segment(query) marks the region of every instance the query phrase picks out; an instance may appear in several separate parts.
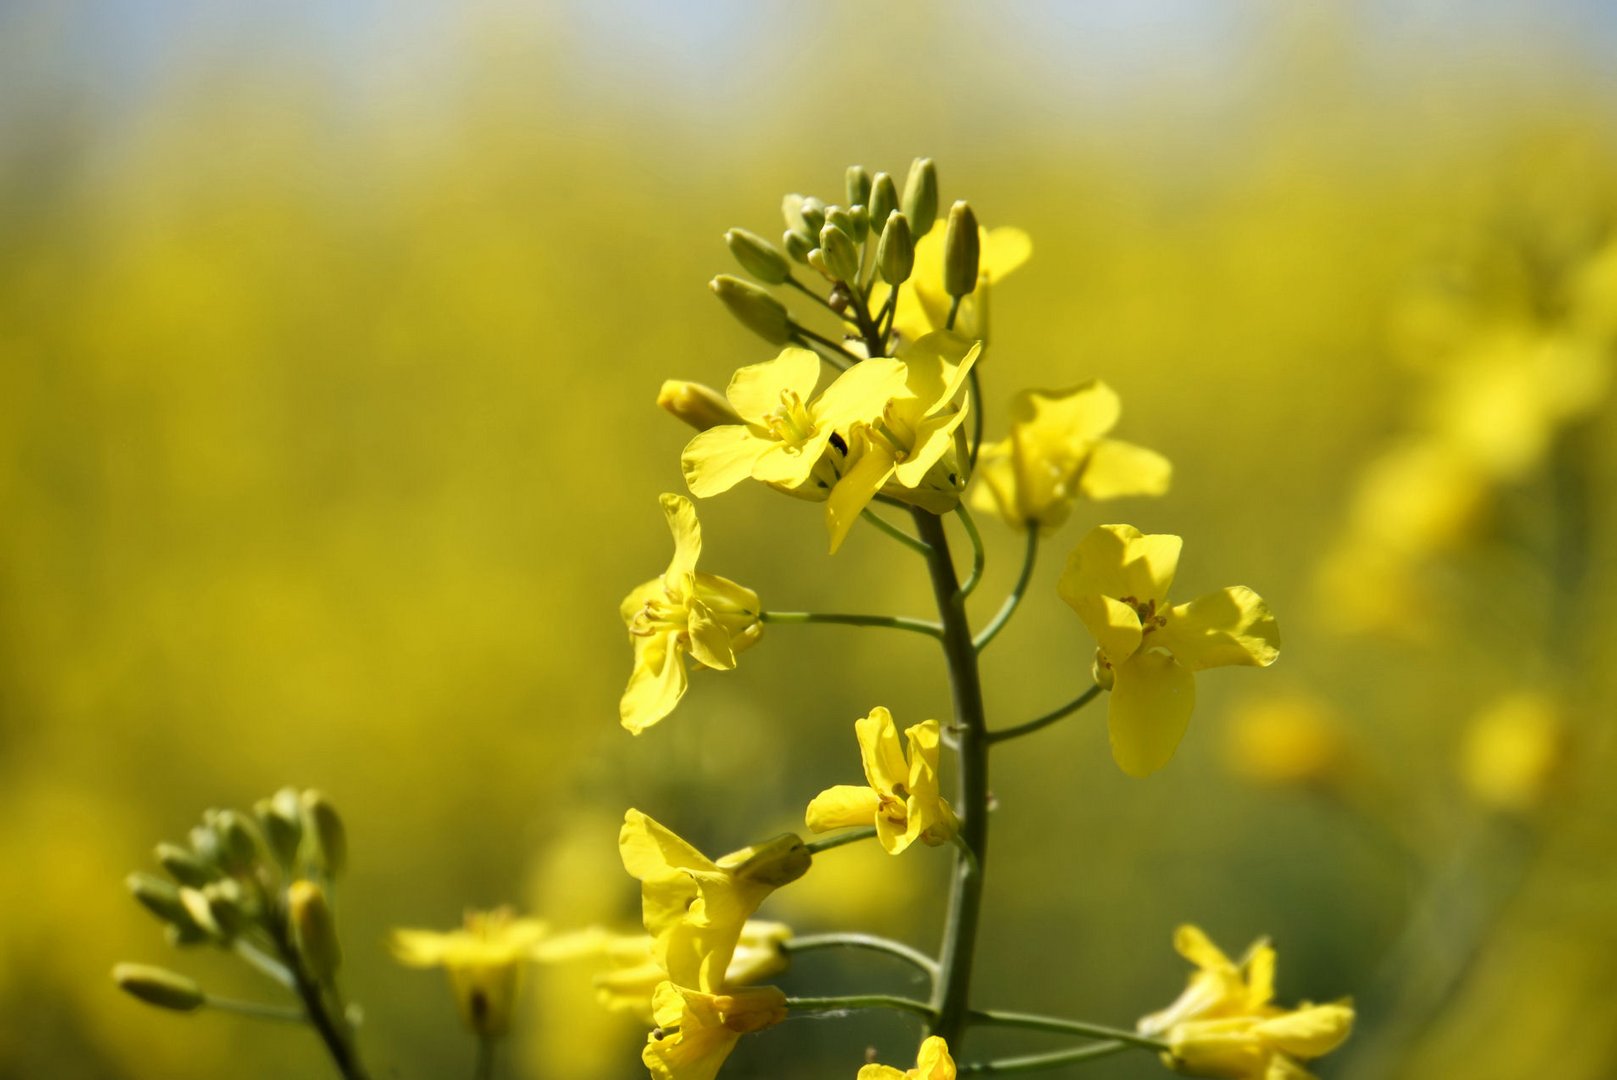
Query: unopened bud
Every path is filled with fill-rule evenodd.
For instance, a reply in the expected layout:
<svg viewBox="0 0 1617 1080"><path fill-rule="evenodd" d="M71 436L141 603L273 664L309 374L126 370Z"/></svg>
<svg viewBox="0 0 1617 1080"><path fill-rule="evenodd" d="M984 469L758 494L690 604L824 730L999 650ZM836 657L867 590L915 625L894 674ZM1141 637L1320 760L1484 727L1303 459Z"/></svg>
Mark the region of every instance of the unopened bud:
<svg viewBox="0 0 1617 1080"><path fill-rule="evenodd" d="M347 845L345 829L333 805L323 794L315 790L305 790L301 797L303 820L303 855L305 863L329 879L334 879L342 875L346 869Z"/></svg>
<svg viewBox="0 0 1617 1080"><path fill-rule="evenodd" d="M785 256L769 242L745 229L733 228L724 234L725 241L734 257L744 270L758 280L767 284L782 284L790 272Z"/></svg>
<svg viewBox="0 0 1617 1080"><path fill-rule="evenodd" d="M852 230L850 234L856 243L862 243L870 232L870 221L868 209L864 204L857 204L849 208L849 217L851 222Z"/></svg>
<svg viewBox="0 0 1617 1080"><path fill-rule="evenodd" d="M295 789L285 788L269 799L261 800L255 804L254 812L268 848L283 867L293 867L302 835L302 821L300 797Z"/></svg>
<svg viewBox="0 0 1617 1080"><path fill-rule="evenodd" d="M720 274L710 282L710 288L731 313L745 326L772 344L783 345L790 339L789 316L783 304L761 287L732 276Z"/></svg>
<svg viewBox="0 0 1617 1080"><path fill-rule="evenodd" d="M797 262L807 264L807 255L814 245L813 241L800 233L789 230L783 234L783 244L788 255Z"/></svg>
<svg viewBox="0 0 1617 1080"><path fill-rule="evenodd" d="M810 235L817 235L820 229L824 226L826 219L826 204L821 200L813 196L803 197L800 210L803 221Z"/></svg>
<svg viewBox="0 0 1617 1080"><path fill-rule="evenodd" d="M938 206L938 190L936 170L931 158L917 158L912 162L903 195L902 209L911 226L913 238L918 240L929 232L935 222Z"/></svg>
<svg viewBox="0 0 1617 1080"><path fill-rule="evenodd" d="M898 193L892 177L884 172L878 172L874 178L868 203L870 220L873 223L884 223L893 211L899 209Z"/></svg>
<svg viewBox="0 0 1617 1080"><path fill-rule="evenodd" d="M214 821L214 830L220 841L221 865L230 872L237 873L247 871L257 863L263 851L262 843L255 826L239 813L229 810L220 813Z"/></svg>
<svg viewBox="0 0 1617 1080"><path fill-rule="evenodd" d="M805 197L795 193L784 196L782 203L782 214L788 232L797 234L812 245L812 239L818 231L818 226L811 228L805 218L804 209Z"/></svg>
<svg viewBox="0 0 1617 1080"><path fill-rule="evenodd" d="M828 221L820 235L820 245L830 277L835 280L852 284L858 281L860 266L859 253L849 233Z"/></svg>
<svg viewBox="0 0 1617 1080"><path fill-rule="evenodd" d="M170 882L150 874L137 872L126 877L126 884L135 900L161 920L182 926L195 924L180 897L180 889Z"/></svg>
<svg viewBox="0 0 1617 1080"><path fill-rule="evenodd" d="M895 210L889 214L879 240L877 252L877 264L884 280L890 285L897 286L907 280L911 274L914 262L914 246L908 222L903 214Z"/></svg>
<svg viewBox="0 0 1617 1080"><path fill-rule="evenodd" d="M325 893L318 884L307 880L293 882L288 891L289 918L294 942L312 974L322 983L330 983L341 963L341 949L336 933L334 918Z"/></svg>
<svg viewBox="0 0 1617 1080"><path fill-rule="evenodd" d="M180 884L196 887L206 884L217 876L217 870L197 857L187 849L171 843L159 843L156 849L156 857L160 865Z"/></svg>
<svg viewBox="0 0 1617 1080"><path fill-rule="evenodd" d="M205 1004L206 998L200 986L194 980L163 968L147 965L122 963L113 967L112 978L123 991L147 1003L161 1008L182 1012L194 1011Z"/></svg>
<svg viewBox="0 0 1617 1080"><path fill-rule="evenodd" d="M852 165L845 171L845 193L847 203L850 207L868 203L872 187L872 177L862 165Z"/></svg>
<svg viewBox="0 0 1617 1080"><path fill-rule="evenodd" d="M233 938L244 930L250 921L246 908L246 897L238 882L229 880L208 885L202 892L214 924L225 938Z"/></svg>
<svg viewBox="0 0 1617 1080"><path fill-rule="evenodd" d="M717 426L743 424L744 420L734 409L720 392L703 384L684 380L665 380L660 388L657 399L658 406L701 432Z"/></svg>
<svg viewBox="0 0 1617 1080"><path fill-rule="evenodd" d="M944 290L951 297L963 297L973 292L977 285L980 257L980 242L978 226L974 213L965 201L955 201L949 213L945 235L944 258Z"/></svg>

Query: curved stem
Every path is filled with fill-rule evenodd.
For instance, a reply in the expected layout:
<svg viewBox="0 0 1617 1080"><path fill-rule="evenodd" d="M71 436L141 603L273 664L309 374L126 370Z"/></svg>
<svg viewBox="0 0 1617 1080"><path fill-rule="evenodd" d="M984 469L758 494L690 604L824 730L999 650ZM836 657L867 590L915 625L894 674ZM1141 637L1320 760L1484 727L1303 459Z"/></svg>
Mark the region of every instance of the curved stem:
<svg viewBox="0 0 1617 1080"><path fill-rule="evenodd" d="M1111 1056L1132 1048L1127 1044L1113 1041L1089 1045L1080 1048L977 1062L962 1063L957 1070L960 1074L995 1074L1037 1071Z"/></svg>
<svg viewBox="0 0 1617 1080"><path fill-rule="evenodd" d="M938 966L935 960L916 949L897 941L875 935L857 932L834 932L789 938L781 946L786 952L791 953L836 947L858 948L888 954L904 960L929 975L935 978L938 972Z"/></svg>
<svg viewBox="0 0 1617 1080"><path fill-rule="evenodd" d="M989 623L977 636L973 643L975 650L980 653L1005 626L1014 614L1030 582L1036 561L1039 537L1037 528L1029 526L1023 564L1018 579L1000 609Z"/></svg>
<svg viewBox="0 0 1617 1080"><path fill-rule="evenodd" d="M1095 685L1057 709L1034 719L1009 728L990 732L987 737L989 743L996 743L1032 733L1060 720L1086 705L1101 693L1101 686Z"/></svg>
<svg viewBox="0 0 1617 1080"><path fill-rule="evenodd" d="M943 628L937 623L908 617L864 614L762 611L759 620L768 623L797 624L818 623L890 628L910 631L936 638L943 637Z"/></svg>
<svg viewBox="0 0 1617 1080"><path fill-rule="evenodd" d="M789 272L784 283L802 293L842 320L852 322L845 313L837 310L827 299L804 284Z"/></svg>
<svg viewBox="0 0 1617 1080"><path fill-rule="evenodd" d="M967 1017L970 1024L1004 1026L1077 1035L1089 1038L1113 1041L1158 1052L1165 1052L1170 1048L1164 1041L1130 1031L1056 1017L999 1010L971 1010Z"/></svg>
<svg viewBox="0 0 1617 1080"><path fill-rule="evenodd" d="M965 582L960 585L961 596L970 596L980 582L986 561L986 555L979 532L972 517L965 504L961 502L956 504L955 511L971 543L973 555L972 569Z"/></svg>
<svg viewBox="0 0 1617 1080"><path fill-rule="evenodd" d="M923 556L929 554L930 549L927 545L886 520L868 508L861 511L861 517L891 537Z"/></svg>
<svg viewBox="0 0 1617 1080"><path fill-rule="evenodd" d="M785 1002L789 1010L809 1013L824 1012L842 1012L883 1008L909 1012L931 1021L934 1017L934 1010L925 1003L896 995L872 994L862 995L823 997L788 997Z"/></svg>
<svg viewBox="0 0 1617 1080"><path fill-rule="evenodd" d="M295 989L295 982L292 972L282 963L264 952L251 942L238 936L232 943L231 947L234 952L253 967L289 989Z"/></svg>
<svg viewBox="0 0 1617 1080"><path fill-rule="evenodd" d="M972 425L973 431L969 454L970 470L975 471L983 438L984 412L978 368L974 365L968 375L968 389L973 407Z"/></svg>
<svg viewBox="0 0 1617 1080"><path fill-rule="evenodd" d="M308 1019L302 1011L274 1005L235 999L206 994L204 998L204 1005L209 1008L253 1018L280 1022L303 1023Z"/></svg>
<svg viewBox="0 0 1617 1080"><path fill-rule="evenodd" d="M814 332L796 323L790 323L790 331L796 337L817 343L840 355L847 362L843 367L859 362L863 359L850 351L840 344ZM832 358L833 363L839 362Z"/></svg>
<svg viewBox="0 0 1617 1080"><path fill-rule="evenodd" d="M829 838L806 842L804 847L811 855L816 854L855 842L872 838L876 836L876 829L872 827L864 827L844 831Z"/></svg>

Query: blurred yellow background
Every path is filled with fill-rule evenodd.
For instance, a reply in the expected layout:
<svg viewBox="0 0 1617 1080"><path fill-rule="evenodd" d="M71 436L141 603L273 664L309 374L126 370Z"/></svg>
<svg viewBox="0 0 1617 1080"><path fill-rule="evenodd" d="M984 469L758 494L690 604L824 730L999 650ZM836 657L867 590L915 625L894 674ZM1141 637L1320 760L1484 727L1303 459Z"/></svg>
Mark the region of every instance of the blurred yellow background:
<svg viewBox="0 0 1617 1080"><path fill-rule="evenodd" d="M714 853L796 826L809 796L854 777L852 720L883 702L904 725L947 710L941 663L924 640L834 627L773 626L733 675L698 678L678 714L634 740L613 711L631 662L616 603L669 558L656 493L678 490L685 431L652 404L665 376L714 383L772 353L713 304L704 283L732 266L719 235L733 225L775 237L783 192L837 196L848 163L902 174L917 153L938 160L944 195L1033 235L1034 260L995 293L987 432L996 438L1013 391L1104 378L1123 395L1122 437L1162 450L1177 466L1168 498L1086 508L1048 545L1029 604L986 659L991 719L1004 726L1056 706L1087 685L1093 644L1052 588L1064 554L1091 523L1118 520L1186 537L1180 594L1245 582L1270 600L1286 638L1276 670L1212 674L1176 761L1143 783L1112 766L1099 707L1003 751L978 999L1127 1026L1179 992L1171 928L1193 919L1231 949L1272 933L1287 1000L1357 995L1363 1030L1321 1075L1599 1078L1617 1071L1617 916L1612 795L1613 438L1605 386L1617 309L1614 15L1597 3L1134 4L632 5L18 5L0 11L0 1017L0 1077L323 1076L313 1036L225 1016L169 1016L121 997L106 975L119 959L168 964L245 997L258 988L217 954L175 955L120 882L210 806L243 806L287 783L323 788L344 812L355 853L343 899L347 991L365 1006L364 1045L380 1076L443 1076L470 1069L470 1050L440 979L394 966L383 944L389 927L452 925L463 907L512 902L560 927L635 923L639 899L614 850L622 810L634 804ZM755 587L769 608L927 612L925 574L872 530L828 560L817 509L753 485L702 505L706 568ZM889 858L849 847L763 910L804 930L868 928L933 946L947 852ZM520 1029L522 1075L578 1078L635 1076L641 1031L595 1010L584 970L535 971ZM908 1020L793 1021L740 1047L725 1076L852 1077L871 1042L895 1062L911 1051ZM785 984L799 994L904 984L880 959L804 957ZM1019 538L990 520L986 612L1014 577ZM1090 1067L1097 1078L1164 1074L1144 1056ZM1586 367L1533 359L1573 341Z"/></svg>

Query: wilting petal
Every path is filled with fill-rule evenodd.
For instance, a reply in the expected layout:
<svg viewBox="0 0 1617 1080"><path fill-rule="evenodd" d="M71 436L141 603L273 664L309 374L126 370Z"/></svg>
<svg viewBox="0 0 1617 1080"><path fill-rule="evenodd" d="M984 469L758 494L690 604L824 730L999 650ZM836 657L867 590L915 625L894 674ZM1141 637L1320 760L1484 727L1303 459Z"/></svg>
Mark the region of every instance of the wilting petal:
<svg viewBox="0 0 1617 1080"><path fill-rule="evenodd" d="M1184 734L1194 705L1194 675L1162 650L1148 649L1139 651L1125 663L1116 665L1109 709L1109 733L1114 760L1126 774L1142 778L1158 770L1170 760Z"/></svg>
<svg viewBox="0 0 1617 1080"><path fill-rule="evenodd" d="M636 639L635 664L628 684L620 701L620 718L622 725L634 734L639 734L671 713L688 688L688 677L682 651L675 645L671 633Z"/></svg>
<svg viewBox="0 0 1617 1080"><path fill-rule="evenodd" d="M701 536L699 524L694 506L689 499L677 494L663 493L659 500L675 543L675 554L665 574L665 580L677 579L693 573L701 552Z"/></svg>
<svg viewBox="0 0 1617 1080"><path fill-rule="evenodd" d="M794 393L805 405L812 395L820 373L820 358L812 350L788 346L773 360L740 368L734 373L727 390L727 397L738 413L750 423L761 424L781 405L783 392Z"/></svg>
<svg viewBox="0 0 1617 1080"><path fill-rule="evenodd" d="M728 425L711 428L698 434L686 445L681 457L681 467L691 494L704 498L722 493L753 474L753 470L760 457L775 444L758 437L743 425Z"/></svg>
<svg viewBox="0 0 1617 1080"><path fill-rule="evenodd" d="M1093 501L1132 496L1157 496L1166 493L1171 482L1172 466L1166 457L1154 451L1119 440L1102 439L1093 447L1077 479L1077 492Z"/></svg>
<svg viewBox="0 0 1617 1080"><path fill-rule="evenodd" d="M810 830L817 833L834 829L873 825L880 803L879 796L871 787L859 785L837 785L822 792L811 801L805 813L805 823Z"/></svg>
<svg viewBox="0 0 1617 1080"><path fill-rule="evenodd" d="M1182 665L1193 671L1226 665L1269 666L1278 656L1280 638L1277 624L1262 598L1246 587L1230 587L1172 608L1167 623L1154 637L1154 643L1170 650Z"/></svg>

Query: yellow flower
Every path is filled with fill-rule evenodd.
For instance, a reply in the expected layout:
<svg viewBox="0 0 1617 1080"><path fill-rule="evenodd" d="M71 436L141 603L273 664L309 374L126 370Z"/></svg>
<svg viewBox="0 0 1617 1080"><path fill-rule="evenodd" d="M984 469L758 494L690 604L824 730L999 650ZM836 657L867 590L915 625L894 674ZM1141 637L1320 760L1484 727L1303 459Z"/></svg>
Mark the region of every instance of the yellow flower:
<svg viewBox="0 0 1617 1080"><path fill-rule="evenodd" d="M855 424L848 435L849 463L829 496L825 512L832 553L836 551L863 510L879 491L939 515L956 505L968 477L955 433L968 414L969 401L961 395L969 372L981 352L981 344L941 331L913 343L901 359L906 371L905 387L872 423Z"/></svg>
<svg viewBox="0 0 1617 1080"><path fill-rule="evenodd" d="M812 832L874 824L883 847L892 854L900 853L917 840L934 845L948 841L959 827L954 813L939 793L938 765L940 732L937 720L928 720L908 728L905 733L909 746L909 760L907 764L891 714L880 705L854 724L868 785L837 785L813 798L806 811L806 825Z"/></svg>
<svg viewBox="0 0 1617 1080"><path fill-rule="evenodd" d="M716 994L704 993L664 981L654 992L654 1018L657 1025L641 1055L654 1080L713 1080L741 1036L780 1023L787 1016L786 997L775 987L751 988Z"/></svg>
<svg viewBox="0 0 1617 1080"><path fill-rule="evenodd" d="M1175 930L1174 949L1197 967L1180 996L1168 1008L1141 1018L1136 1027L1141 1034L1156 1036L1185 1021L1256 1015L1277 1011L1271 1005L1276 955L1267 939L1260 939L1252 945L1242 963L1233 962L1196 926L1184 923Z"/></svg>
<svg viewBox="0 0 1617 1080"><path fill-rule="evenodd" d="M1073 607L1097 641L1096 680L1110 688L1109 729L1113 758L1129 776L1146 776L1167 764L1183 735L1194 705L1194 672L1209 667L1232 665L1268 666L1278 657L1278 626L1262 599L1246 587L1230 587L1178 606L1170 606L1166 597L1177 567L1182 539L1171 535L1144 535L1129 525L1103 525L1091 530L1071 553L1058 585L1061 597Z"/></svg>
<svg viewBox="0 0 1617 1080"><path fill-rule="evenodd" d="M397 961L412 967L444 966L465 1025L478 1036L498 1036L507 1033L524 963L535 959L535 951L548 933L545 923L531 919L515 918L509 908L485 912L466 912L464 928L448 932L406 929L395 930L389 943Z"/></svg>
<svg viewBox="0 0 1617 1080"><path fill-rule="evenodd" d="M873 1064L862 1067L855 1080L956 1080L956 1067L950 1055L945 1040L935 1035L924 1040L919 1049L916 1068L905 1071L889 1066Z"/></svg>
<svg viewBox="0 0 1617 1080"><path fill-rule="evenodd" d="M1063 391L1022 390L1013 403L1011 433L1005 440L983 446L977 465L982 484L973 492L973 507L997 514L1013 526L1051 531L1063 523L1079 497L1100 500L1136 495L1161 495L1167 491L1172 471L1171 463L1153 451L1105 436L1117 422L1121 405L1115 392L1103 382L1093 380Z"/></svg>
<svg viewBox="0 0 1617 1080"><path fill-rule="evenodd" d="M1540 694L1522 691L1499 700L1475 718L1466 733L1461 762L1464 783L1473 796L1486 805L1502 811L1523 812L1531 810L1541 800L1565 759L1566 731L1554 702Z"/></svg>
<svg viewBox="0 0 1617 1080"><path fill-rule="evenodd" d="M944 228L935 228L915 244L914 263L910 278L900 287L893 325L903 339L914 342L933 331L946 329L951 297L944 291ZM977 290L963 298L953 330L968 338L987 341L989 334L989 305L992 286L1025 263L1032 254L1031 237L1022 230L1010 226L991 229L979 228L980 254ZM871 303L878 305L887 299L883 289L873 292Z"/></svg>
<svg viewBox="0 0 1617 1080"><path fill-rule="evenodd" d="M740 368L730 382L726 397L742 422L711 427L691 439L682 456L682 467L692 494L702 498L720 493L749 477L782 489L822 500L840 476L848 448L844 434L856 423L868 422L880 415L890 399L904 389L906 372L901 362L886 357L863 361L844 372L817 398L809 399L819 379L821 360L813 351L788 346L772 361Z"/></svg>
<svg viewBox="0 0 1617 1080"><path fill-rule="evenodd" d="M630 809L620 834L620 853L627 871L642 883L642 911L645 928L653 939L653 958L677 985L715 993L725 988L727 975L746 922L773 890L804 875L813 858L799 838L790 834L711 860L641 811Z"/></svg>
<svg viewBox="0 0 1617 1080"><path fill-rule="evenodd" d="M664 494L659 498L675 542L675 553L666 573L634 589L624 600L619 610L629 630L635 653L634 669L620 703L621 724L636 735L671 713L689 685L686 656L698 666L722 670L734 669L736 654L753 644L762 632L757 594L729 580L694 569L701 550L700 526L692 503L681 495Z"/></svg>
<svg viewBox="0 0 1617 1080"><path fill-rule="evenodd" d="M597 1001L614 1012L628 1012L652 1021L654 991L668 976L656 959L653 938L646 934L608 935L602 943L602 953L613 968L594 979ZM789 964L788 955L782 945L792 937L791 930L783 923L749 919L743 926L734 953L723 978L723 986L730 988L753 985L786 970Z"/></svg>

